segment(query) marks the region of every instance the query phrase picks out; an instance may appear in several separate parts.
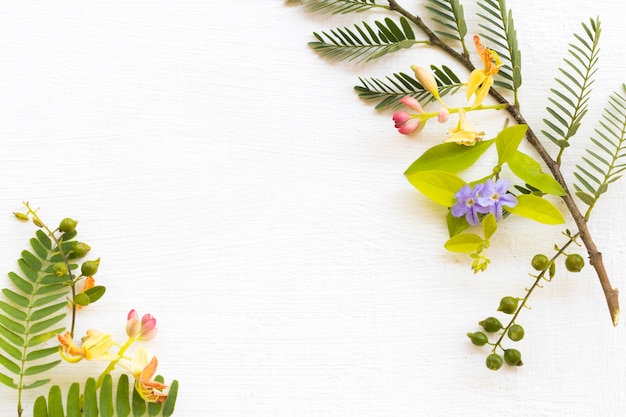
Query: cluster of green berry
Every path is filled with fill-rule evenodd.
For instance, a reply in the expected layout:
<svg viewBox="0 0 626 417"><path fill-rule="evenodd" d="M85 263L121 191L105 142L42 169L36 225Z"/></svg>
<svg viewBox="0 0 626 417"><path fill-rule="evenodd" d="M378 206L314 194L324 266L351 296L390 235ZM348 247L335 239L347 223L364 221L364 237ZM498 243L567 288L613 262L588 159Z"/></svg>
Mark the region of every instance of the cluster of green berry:
<svg viewBox="0 0 626 417"><path fill-rule="evenodd" d="M520 350L512 348L505 348L501 345L505 337L514 342L522 340L525 333L524 328L516 322L517 317L534 289L542 279L550 280L554 277L556 267L554 261L556 257L551 260L546 255L538 254L533 257L531 264L536 271L540 271L539 275L531 275L536 279L534 284L528 289L525 298L506 296L501 299L497 310L512 317L506 328L497 317L488 317L478 323L485 330L466 334L475 346L483 346L488 344L493 347L491 352L486 359L486 365L488 369L497 370L501 368L504 363L511 366L523 366ZM571 272L580 272L585 264L583 257L577 254L568 254L565 260L566 269ZM497 334L497 340L491 344L486 333ZM503 354L498 353L498 349L502 350Z"/></svg>

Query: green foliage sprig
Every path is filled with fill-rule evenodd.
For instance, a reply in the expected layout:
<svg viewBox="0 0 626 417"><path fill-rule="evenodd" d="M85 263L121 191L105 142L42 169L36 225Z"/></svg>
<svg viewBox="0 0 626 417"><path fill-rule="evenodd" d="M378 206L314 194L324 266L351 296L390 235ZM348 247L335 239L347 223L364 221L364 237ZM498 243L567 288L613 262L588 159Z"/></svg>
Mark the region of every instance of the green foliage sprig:
<svg viewBox="0 0 626 417"><path fill-rule="evenodd" d="M23 391L41 387L51 382L50 372L65 359L70 362L85 360L102 360L110 362L98 379L88 378L81 395L79 383L71 384L67 398L67 414L62 406L60 385L52 385L47 399L43 396L38 397L33 406L34 417L129 416L127 404L132 395L133 416L143 416L147 410L150 416L172 416L177 396L178 383L175 379L168 387L160 376L154 376L158 362L141 347L137 348L131 360L123 354L136 341L152 339L156 334L156 319L148 314L140 319L134 309L129 313L126 323L127 342L115 353L109 353L115 343L109 334L93 330L88 331L80 346L74 344L74 331L80 310L98 301L106 292L105 286L95 284L95 276L99 270L100 259L84 259L91 249L90 245L77 240L77 220L64 218L56 229L49 227L28 203L24 203L27 211L13 213L19 220L32 222L38 229L30 240L30 248L22 251L17 263L20 271L7 274L12 286L2 290L3 298L0 302L0 364L6 369L0 372L0 383L17 391L17 417L24 414ZM129 395L128 374L122 374L119 379L115 396L112 390L112 378L110 373L125 360L135 382ZM49 347L51 339L57 339L59 343ZM70 323L64 323L69 315Z"/></svg>
<svg viewBox="0 0 626 417"><path fill-rule="evenodd" d="M562 155L576 137L585 117L598 62L601 27L598 17L582 24L582 33L576 33L556 79L556 86L547 92L549 104L546 109L544 137L540 138L522 115L518 95L522 82L521 54L512 12L503 0L478 0L476 13L482 33L473 36L476 55L482 66L477 68L466 45L467 27L464 7L459 0L424 0L424 16L404 8L395 0L385 2L342 0L302 0L307 11L324 13L379 12L385 15L384 19L356 25L354 30L341 28L313 35L318 39L309 45L327 59L365 61L417 46L438 48L468 71L467 79L445 65L431 65L429 69L413 66L414 76L400 71L383 78L359 77L361 84L354 88L361 99L375 103L378 110L395 109L393 119L398 132L409 135L422 131L431 118L445 124L450 117L457 117L456 125L449 128L447 137L423 153L405 172L408 181L429 199L444 209L449 235L444 245L449 251L469 254L474 274L486 270L491 260L486 256L499 222L514 217L523 217L548 225L566 223L563 214L552 202L556 197L562 200L577 230L562 232L567 240L554 246L554 255L536 254L531 261L533 283L521 297L507 296L500 300L498 311L509 318L506 325L492 315L478 323L483 330L467 333L473 344L492 346L485 363L489 369L498 369L505 363L514 367L522 364L520 351L507 345L506 341L519 342L524 336L524 328L517 322L533 291L556 277L561 258L568 272L580 272L585 264L585 258L569 249L583 245L603 290L613 325L617 325L619 314L618 291L611 286L601 254L591 236L587 221L598 200L625 171L626 103L624 91L611 94L599 125L573 175L575 181L568 180L561 171ZM468 119L477 111L504 111L515 122L491 137L476 130ZM461 175L480 159L493 161L490 170L477 178L464 179ZM450 108L443 98L463 91L472 104ZM518 147L524 138L535 150L534 156L520 151ZM557 146L556 156L547 150L542 139ZM498 105L482 104L488 94ZM428 111L426 107L437 105L440 110ZM399 16L399 26L393 18Z"/></svg>

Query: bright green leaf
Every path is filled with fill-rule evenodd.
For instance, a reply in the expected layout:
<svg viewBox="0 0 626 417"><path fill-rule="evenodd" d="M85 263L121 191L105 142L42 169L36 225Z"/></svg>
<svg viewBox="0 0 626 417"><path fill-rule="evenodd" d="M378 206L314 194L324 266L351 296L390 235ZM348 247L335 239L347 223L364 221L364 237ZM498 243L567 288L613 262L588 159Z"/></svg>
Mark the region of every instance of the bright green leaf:
<svg viewBox="0 0 626 417"><path fill-rule="evenodd" d="M499 133L495 140L498 154L498 165L508 162L513 158L521 142L525 136L527 129L527 125L515 125L506 128Z"/></svg>
<svg viewBox="0 0 626 417"><path fill-rule="evenodd" d="M0 373L0 383L1 383L11 388L17 388L17 384L15 384L14 380L8 376L2 373Z"/></svg>
<svg viewBox="0 0 626 417"><path fill-rule="evenodd" d="M29 299L7 288L3 288L2 292L6 297L8 299L14 303L21 307L26 308L28 307L30 303Z"/></svg>
<svg viewBox="0 0 626 417"><path fill-rule="evenodd" d="M95 378L89 378L85 384L84 390L83 413L84 417L98 417L98 413L97 396Z"/></svg>
<svg viewBox="0 0 626 417"><path fill-rule="evenodd" d="M114 413L113 404L112 379L111 375L107 374L103 379L102 384L100 388L100 413L101 417L113 417Z"/></svg>
<svg viewBox="0 0 626 417"><path fill-rule="evenodd" d="M58 365L61 361L62 360L57 360L52 362L44 364L29 367L25 369L24 374L25 375L35 375L41 373L42 373L51 369Z"/></svg>
<svg viewBox="0 0 626 417"><path fill-rule="evenodd" d="M26 320L27 316L26 313L21 310L17 308L12 306L4 301L0 301L0 309L16 320L22 321Z"/></svg>
<svg viewBox="0 0 626 417"><path fill-rule="evenodd" d="M35 334L47 329L48 328L62 320L66 317L66 313L63 313L45 320L40 321L35 323L30 327L29 332L31 334Z"/></svg>
<svg viewBox="0 0 626 417"><path fill-rule="evenodd" d="M565 192L559 183L550 175L543 172L539 163L531 157L517 150L515 154L508 162L509 167L514 174L525 182L548 194L559 196L565 195Z"/></svg>
<svg viewBox="0 0 626 417"><path fill-rule="evenodd" d="M494 142L494 140L488 140L486 141L478 142L473 146L461 146L455 143L443 143L432 147L426 151L405 171L404 175L409 176L420 171L439 170L454 173L464 170L472 166L479 158Z"/></svg>
<svg viewBox="0 0 626 417"><path fill-rule="evenodd" d="M462 179L455 175L444 171L433 170L421 171L407 176L409 182L427 197L437 203L446 207L451 207L455 202L455 195L458 190L466 184Z"/></svg>
<svg viewBox="0 0 626 417"><path fill-rule="evenodd" d="M140 417L144 415L146 411L146 403L144 399L140 396L136 389L132 389L133 394L132 395L132 412L134 417Z"/></svg>
<svg viewBox="0 0 626 417"><path fill-rule="evenodd" d="M68 391L67 400L67 417L81 417L81 406L80 387L78 383L72 383Z"/></svg>
<svg viewBox="0 0 626 417"><path fill-rule="evenodd" d="M129 380L127 374L122 374L118 381L118 385L116 391L116 397L115 404L117 415L119 417L128 417L130 414L129 386Z"/></svg>
<svg viewBox="0 0 626 417"><path fill-rule="evenodd" d="M53 346L51 347L45 348L29 352L26 357L26 361L36 360L41 358L46 357L59 352L59 348L57 346Z"/></svg>
<svg viewBox="0 0 626 417"><path fill-rule="evenodd" d="M48 399L48 403L49 413L51 417L61 416L61 417L65 415L63 408L62 395L60 387L58 385L54 385L49 389Z"/></svg>
<svg viewBox="0 0 626 417"><path fill-rule="evenodd" d="M452 237L462 232L472 226L466 220L465 216L460 217L456 217L452 215L449 210L446 219L448 229L449 237Z"/></svg>
<svg viewBox="0 0 626 417"><path fill-rule="evenodd" d="M90 303L93 303L100 299L105 293L106 289L104 286L95 286L91 288L90 288L84 292L89 298Z"/></svg>
<svg viewBox="0 0 626 417"><path fill-rule="evenodd" d="M482 222L482 226L484 235L486 240L489 240L493 234L494 234L497 229L497 222L494 214L491 213L483 217Z"/></svg>
<svg viewBox="0 0 626 417"><path fill-rule="evenodd" d="M33 290L33 285L29 282L25 280L14 272L9 272L8 276L9 276L10 280L13 282L16 287L25 293L30 294L32 294Z"/></svg>
<svg viewBox="0 0 626 417"><path fill-rule="evenodd" d="M589 194L582 191L579 191L575 193L583 202L584 203L591 206L591 205L595 204L595 201L594 197Z"/></svg>
<svg viewBox="0 0 626 417"><path fill-rule="evenodd" d="M170 417L174 412L175 405L177 397L178 389L179 384L177 380L173 380L169 387L168 396L164 404L163 409L163 417Z"/></svg>
<svg viewBox="0 0 626 417"><path fill-rule="evenodd" d="M35 401L33 407L33 416L36 417L49 417L47 407L46 400L44 396L39 396Z"/></svg>
<svg viewBox="0 0 626 417"><path fill-rule="evenodd" d="M66 328L59 328L54 330L39 334L30 338L27 343L28 348L29 347L36 346L47 341L63 331Z"/></svg>
<svg viewBox="0 0 626 417"><path fill-rule="evenodd" d="M484 242L483 238L475 234L458 234L447 241L443 246L450 251L454 252L469 253L475 252Z"/></svg>
<svg viewBox="0 0 626 417"><path fill-rule="evenodd" d="M20 366L8 358L2 355L0 355L0 365L4 366L6 369L15 374L19 374L21 369Z"/></svg>
<svg viewBox="0 0 626 417"><path fill-rule="evenodd" d="M517 196L518 205L511 207L504 206L505 210L513 214L531 219L541 223L553 225L556 224L561 224L565 222L562 214L555 206L546 199L530 194L526 194Z"/></svg>
<svg viewBox="0 0 626 417"><path fill-rule="evenodd" d="M36 230L36 235L40 243L49 251L52 247L52 242L50 238L41 230Z"/></svg>
<svg viewBox="0 0 626 417"><path fill-rule="evenodd" d="M49 383L50 381L50 379L41 379L43 380L38 380L34 382L23 386L23 389L27 390L28 389L34 389L40 387Z"/></svg>

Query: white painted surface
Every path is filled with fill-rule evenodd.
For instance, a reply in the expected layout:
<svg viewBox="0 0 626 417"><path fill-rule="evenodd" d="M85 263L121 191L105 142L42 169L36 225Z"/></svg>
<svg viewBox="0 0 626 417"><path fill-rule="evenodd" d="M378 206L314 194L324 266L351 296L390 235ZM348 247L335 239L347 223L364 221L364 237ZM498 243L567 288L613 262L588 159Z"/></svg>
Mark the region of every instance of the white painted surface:
<svg viewBox="0 0 626 417"><path fill-rule="evenodd" d="M24 199L41 208L41 216L53 223L67 215L79 218L81 235L103 259L98 279L109 286L107 297L86 312L81 329L96 327L122 335L126 311L133 307L156 315L161 332L147 347L159 356L163 375L181 380L177 416L357 417L390 416L623 416L626 409L626 327L612 328L599 285L589 267L580 274L562 274L532 298L532 309L520 317L528 336L519 344L526 366L493 373L484 367L485 350L471 346L465 335L479 320L494 313L500 296L523 294L531 255L558 242L561 228L547 229L519 219L504 223L491 252L493 263L486 273L473 277L465 257L449 254L442 247L446 232L441 210L427 202L403 179L402 172L425 148L439 141L444 128L438 126L415 141L396 134L387 113L377 114L350 91L359 76L383 76L415 64L447 63L433 52L416 49L362 66L324 62L305 46L313 31L351 23L351 18L311 15L277 1L146 1L62 2L14 2L3 7L0 29L1 194L0 268L9 271L33 231L10 216ZM612 0L552 2L511 0L524 56L523 106L530 122L540 130L546 92L579 21L600 15L603 22L602 59L588 121L598 118L607 93L619 88L626 72L623 48L623 4ZM616 288L626 287L623 269L626 229L623 220L625 186L618 183L600 205L591 226ZM14 416L15 393L1 387L0 415ZM78 369L66 363L55 371L60 381L71 381ZM582 137L567 158L572 165L585 147ZM502 121L495 118L480 125L492 134ZM470 17L477 7L468 3L465 14ZM591 122L580 131L583 136L594 128Z"/></svg>

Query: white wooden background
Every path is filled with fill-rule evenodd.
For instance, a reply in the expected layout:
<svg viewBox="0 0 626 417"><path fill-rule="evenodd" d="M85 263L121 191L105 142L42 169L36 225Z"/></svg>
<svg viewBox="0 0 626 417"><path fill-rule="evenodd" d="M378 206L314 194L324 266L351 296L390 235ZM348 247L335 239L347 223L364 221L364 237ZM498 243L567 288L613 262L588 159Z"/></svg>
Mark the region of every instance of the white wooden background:
<svg viewBox="0 0 626 417"><path fill-rule="evenodd" d="M388 113L377 113L351 91L359 76L383 76L416 65L448 63L441 55L418 48L361 66L326 62L306 47L313 31L351 24L353 18L313 15L279 1L134 0L101 2L60 0L4 2L0 15L0 270L15 270L17 258L35 229L11 218L24 199L41 208L41 217L53 224L66 215L79 219L80 236L102 260L98 280L109 287L105 299L86 310L79 330L95 327L122 336L126 312L131 308L156 315L161 332L147 347L160 358L160 373L181 383L176 416L266 417L563 416L623 416L626 411L626 324L612 328L597 279L588 266L579 274L563 273L532 298L532 308L519 318L528 335L519 345L525 366L493 372L484 367L486 350L472 346L465 336L484 317L494 314L500 296L520 296L528 284L529 260L538 251L549 253L563 228L538 226L519 218L503 223L491 251L493 263L487 272L473 277L466 258L446 252L442 246L446 237L442 211L420 196L401 175L405 168L427 148L441 140L446 127L434 124L417 140L396 134ZM512 0L524 63L523 110L537 131L542 128L546 93L580 22L599 15L603 21L602 55L588 121L598 119L607 94L626 82L623 37L624 4L614 0ZM590 224L615 286L626 289L623 264L625 253L624 184L617 184L601 202ZM567 156L569 166L577 162L594 123L587 123ZM55 375L64 384L95 366L58 366ZM0 415L14 416L15 392L0 386ZM497 115L480 124L492 136L503 120ZM477 30L474 2L464 2L472 33ZM405 7L423 11L423 2L404 1Z"/></svg>

